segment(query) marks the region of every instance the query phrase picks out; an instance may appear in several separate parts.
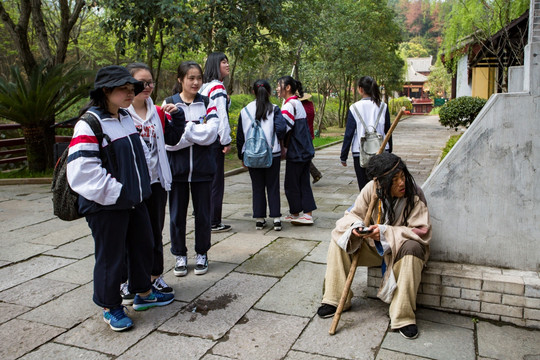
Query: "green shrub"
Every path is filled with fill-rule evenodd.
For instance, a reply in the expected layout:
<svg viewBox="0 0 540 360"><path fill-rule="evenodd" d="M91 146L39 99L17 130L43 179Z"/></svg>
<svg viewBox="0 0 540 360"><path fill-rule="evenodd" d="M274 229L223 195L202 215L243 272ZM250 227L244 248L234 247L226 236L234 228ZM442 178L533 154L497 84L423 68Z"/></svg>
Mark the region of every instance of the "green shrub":
<svg viewBox="0 0 540 360"><path fill-rule="evenodd" d="M475 97L463 96L450 101L441 107L439 114L439 120L442 125L449 128L453 128L457 131L460 126L462 126L466 128L470 126L485 104L486 100L481 98Z"/></svg>
<svg viewBox="0 0 540 360"><path fill-rule="evenodd" d="M406 97L402 96L404 97L394 98L393 98L389 100L389 108L390 114L394 115L398 115L397 114L402 107L405 107L407 111L408 110L412 110L412 104L410 100Z"/></svg>
<svg viewBox="0 0 540 360"><path fill-rule="evenodd" d="M441 107L435 107L430 111L429 115L439 115Z"/></svg>

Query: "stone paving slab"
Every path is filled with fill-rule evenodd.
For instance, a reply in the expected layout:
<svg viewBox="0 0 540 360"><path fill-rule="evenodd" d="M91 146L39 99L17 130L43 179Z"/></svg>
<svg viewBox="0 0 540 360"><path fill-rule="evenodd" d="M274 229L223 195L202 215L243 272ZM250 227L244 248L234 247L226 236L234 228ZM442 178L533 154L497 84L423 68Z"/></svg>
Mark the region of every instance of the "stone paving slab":
<svg viewBox="0 0 540 360"><path fill-rule="evenodd" d="M325 270L326 266L321 264L315 264L310 262L302 261L289 272L267 293L263 297L255 306L256 309L265 310L283 314L307 317L312 317L320 305ZM291 289L294 289L294 293L291 293Z"/></svg>
<svg viewBox="0 0 540 360"><path fill-rule="evenodd" d="M193 303L158 328L159 330L173 333L197 336L213 340L220 339L253 305L271 287L278 281L274 278L237 273L233 272L217 283Z"/></svg>
<svg viewBox="0 0 540 360"><path fill-rule="evenodd" d="M19 357L54 338L65 330L58 328L42 324L32 321L27 321L19 319L14 319L6 323L0 325L0 339L3 339L0 343L0 359L7 360L15 359Z"/></svg>
<svg viewBox="0 0 540 360"><path fill-rule="evenodd" d="M9 267L0 268L0 291L4 290L23 283L59 268L63 267L74 262L74 260L48 256L38 256L38 257L19 263Z"/></svg>
<svg viewBox="0 0 540 360"><path fill-rule="evenodd" d="M176 277L172 271L167 272L164 276L164 280L175 290L175 299L186 302L191 302L204 292L226 276L237 266L237 265L214 261L209 262L209 271L203 276L195 275L193 271L195 264L193 260L192 264L188 264L188 274L184 277Z"/></svg>
<svg viewBox="0 0 540 360"><path fill-rule="evenodd" d="M295 239L283 238L279 238L261 251L238 267L235 271L256 274L280 277L284 275L313 249L318 243L311 241L300 241Z"/></svg>
<svg viewBox="0 0 540 360"><path fill-rule="evenodd" d="M283 358L302 331L309 320L305 318L277 314L254 310L250 310L229 332L224 340L219 342L212 350L213 354L221 355L236 359L257 359L264 360L279 359ZM264 328L264 332L259 330Z"/></svg>
<svg viewBox="0 0 540 360"><path fill-rule="evenodd" d="M380 350L377 355L376 360L419 360L424 359L429 360L430 358L421 357L416 355L411 355L398 352L385 349L380 349Z"/></svg>
<svg viewBox="0 0 540 360"><path fill-rule="evenodd" d="M479 356L496 359L521 359L525 360L540 359L540 331L518 328L508 325L499 326L485 321L481 321L477 323L478 352Z"/></svg>
<svg viewBox="0 0 540 360"><path fill-rule="evenodd" d="M329 243L329 241L325 242L320 242L304 259L304 260L317 263L326 264L327 255Z"/></svg>
<svg viewBox="0 0 540 360"><path fill-rule="evenodd" d="M290 351L284 359L285 360L339 360L336 358L332 357L328 357L320 355L307 353L298 351Z"/></svg>
<svg viewBox="0 0 540 360"><path fill-rule="evenodd" d="M335 335L331 336L328 333L333 319L321 319L315 315L295 344L292 349L342 359L374 359L376 350L388 327L389 321L387 314L388 309L387 305L379 301L367 299L353 298L351 310L343 313Z"/></svg>
<svg viewBox="0 0 540 360"><path fill-rule="evenodd" d="M93 270L95 262L94 254L83 259L76 261L69 265L52 272L44 276L45 278L60 281L68 282L81 285L89 283L93 278Z"/></svg>
<svg viewBox="0 0 540 360"><path fill-rule="evenodd" d="M466 360L475 358L475 347L473 334L472 330L460 327L417 319L417 324L419 328L419 337L414 341L406 339L398 332L391 331L387 333L381 347L385 349L411 354L439 360Z"/></svg>
<svg viewBox="0 0 540 360"><path fill-rule="evenodd" d="M55 249L47 251L45 254L50 255L76 259L82 259L90 255L94 255L94 241L91 234L80 239L70 242Z"/></svg>
<svg viewBox="0 0 540 360"><path fill-rule="evenodd" d="M128 314L134 323L133 328L128 331L122 332L113 332L104 322L102 313L100 308L94 306L94 315L58 337L55 341L63 344L76 346L109 354L119 356L149 334L183 307L186 304L176 301L167 306L155 308L139 312L135 311L130 308Z"/></svg>
<svg viewBox="0 0 540 360"><path fill-rule="evenodd" d="M116 359L119 360L144 359L160 360L183 359L199 359L216 343L210 340L173 334L159 332L155 332L140 341L121 356ZM158 347L160 351L156 351Z"/></svg>
<svg viewBox="0 0 540 360"><path fill-rule="evenodd" d="M68 223L64 222L56 227L54 231L44 234L29 241L34 244L38 244L56 246L60 246L81 238L91 235L91 232L85 219L81 219Z"/></svg>
<svg viewBox="0 0 540 360"><path fill-rule="evenodd" d="M0 257L5 261L9 263L13 263L28 259L46 252L54 248L53 246L47 245L32 244L32 243L21 241L10 241L9 243L7 242L3 243L3 246L0 246Z"/></svg>
<svg viewBox="0 0 540 360"><path fill-rule="evenodd" d="M0 324L4 323L15 318L21 314L22 314L30 310L31 308L22 305L3 303L4 302L0 303Z"/></svg>
<svg viewBox="0 0 540 360"><path fill-rule="evenodd" d="M38 322L49 325L68 329L94 315L100 309L92 302L93 284L87 284L64 294L57 298L22 315L19 318L31 321Z"/></svg>
<svg viewBox="0 0 540 360"><path fill-rule="evenodd" d="M86 360L107 360L111 358L107 355L70 346L54 343L47 343L36 350L18 359L21 360L42 360L46 359L63 360L83 359Z"/></svg>
<svg viewBox="0 0 540 360"><path fill-rule="evenodd" d="M0 293L0 301L7 303L16 304L31 307L36 307L54 299L67 292L74 289L77 285L71 283L42 278L37 278L24 283L24 285L11 288Z"/></svg>
<svg viewBox="0 0 540 360"><path fill-rule="evenodd" d="M241 264L276 239L277 239L276 232L268 233L268 236L260 231L253 234L241 233L234 234L212 246L208 253L209 259L217 261L227 262L237 264Z"/></svg>

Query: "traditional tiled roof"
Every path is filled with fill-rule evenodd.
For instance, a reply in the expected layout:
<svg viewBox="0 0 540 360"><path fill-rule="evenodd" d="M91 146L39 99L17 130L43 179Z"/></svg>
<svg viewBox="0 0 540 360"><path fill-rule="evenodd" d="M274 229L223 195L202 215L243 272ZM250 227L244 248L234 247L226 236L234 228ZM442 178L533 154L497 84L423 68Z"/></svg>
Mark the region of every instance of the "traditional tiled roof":
<svg viewBox="0 0 540 360"><path fill-rule="evenodd" d="M429 73L431 70L432 56L428 56L430 57L410 58L407 59L407 72L405 82L426 82L428 77L420 73Z"/></svg>

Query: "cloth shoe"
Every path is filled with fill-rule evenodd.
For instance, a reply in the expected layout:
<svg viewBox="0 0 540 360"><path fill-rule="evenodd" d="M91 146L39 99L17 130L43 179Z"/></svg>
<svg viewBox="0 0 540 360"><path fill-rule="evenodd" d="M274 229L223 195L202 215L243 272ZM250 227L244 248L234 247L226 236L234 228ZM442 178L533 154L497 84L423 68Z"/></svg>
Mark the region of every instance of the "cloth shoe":
<svg viewBox="0 0 540 360"><path fill-rule="evenodd" d="M152 284L153 289L160 292L174 294L174 289L167 284L164 280L162 275L161 275L155 279Z"/></svg>
<svg viewBox="0 0 540 360"><path fill-rule="evenodd" d="M337 309L335 306L328 304L322 304L318 309L317 311L317 315L322 318L328 318L334 316L335 313Z"/></svg>
<svg viewBox="0 0 540 360"><path fill-rule="evenodd" d="M135 297L135 294L131 294L129 291L127 282L120 284L120 294L122 298L122 305L132 305Z"/></svg>
<svg viewBox="0 0 540 360"><path fill-rule="evenodd" d="M416 324L410 324L398 329L399 333L404 337L407 339L414 339L418 337L418 329Z"/></svg>
<svg viewBox="0 0 540 360"><path fill-rule="evenodd" d="M194 272L196 275L200 275L205 274L208 270L208 259L206 254L197 254L196 264Z"/></svg>
<svg viewBox="0 0 540 360"><path fill-rule="evenodd" d="M187 275L188 270L187 267L187 256L176 256L176 262L175 267L173 271L174 275L179 277Z"/></svg>
<svg viewBox="0 0 540 360"><path fill-rule="evenodd" d="M261 221L256 221L256 230L261 230L266 227L266 222L264 219Z"/></svg>
<svg viewBox="0 0 540 360"><path fill-rule="evenodd" d="M164 306L170 304L174 299L174 294L170 294L162 293L153 289L152 289L151 293L145 297L141 297L138 293L135 297L133 305L133 309L137 311L143 311L148 309L152 307L160 306Z"/></svg>
<svg viewBox="0 0 540 360"><path fill-rule="evenodd" d="M298 219L299 217L297 214L296 216L292 214L289 215L284 218L285 223L286 222L292 222L294 220Z"/></svg>
<svg viewBox="0 0 540 360"><path fill-rule="evenodd" d="M128 329L133 326L133 321L126 315L124 306L119 306L112 309L103 309L103 318L106 323L110 326L112 330L117 331L123 331Z"/></svg>
<svg viewBox="0 0 540 360"><path fill-rule="evenodd" d="M281 231L282 227L281 221L278 219L279 220L274 220L273 225L274 231Z"/></svg>
<svg viewBox="0 0 540 360"><path fill-rule="evenodd" d="M215 225L214 224L211 228L211 232L213 233L224 232L231 230L231 226L220 223L221 224Z"/></svg>
<svg viewBox="0 0 540 360"><path fill-rule="evenodd" d="M311 225L314 223L313 220L312 216L305 214L302 216L300 216L295 219L291 220L291 223L294 225Z"/></svg>

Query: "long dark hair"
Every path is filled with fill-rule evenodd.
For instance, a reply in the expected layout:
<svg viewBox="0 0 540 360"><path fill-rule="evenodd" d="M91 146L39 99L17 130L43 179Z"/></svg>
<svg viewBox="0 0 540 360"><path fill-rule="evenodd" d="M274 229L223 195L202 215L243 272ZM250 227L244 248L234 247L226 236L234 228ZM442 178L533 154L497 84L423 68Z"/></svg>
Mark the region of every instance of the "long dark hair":
<svg viewBox="0 0 540 360"><path fill-rule="evenodd" d="M363 89L364 92L371 97L372 101L378 106L380 106L381 102L381 95L379 87L377 83L372 77L368 76L364 76L359 79L358 83L358 87Z"/></svg>
<svg viewBox="0 0 540 360"><path fill-rule="evenodd" d="M202 75L202 70L200 66L197 62L193 61L184 61L178 66L177 71L177 79L181 79L183 81L188 72L191 68L197 68L200 72ZM177 94L175 93L180 93L183 91L182 86L182 84L177 80L175 85L172 90L172 95Z"/></svg>
<svg viewBox="0 0 540 360"><path fill-rule="evenodd" d="M228 60L227 56L222 52L212 52L208 57L204 67L203 82L206 83L216 80L222 81L223 79L221 75L220 68L221 63L224 59Z"/></svg>
<svg viewBox="0 0 540 360"><path fill-rule="evenodd" d="M96 107L110 114L108 107L108 104L106 95L104 91L104 88L102 88L101 91L93 92L91 96L90 97L90 101L86 104L83 107L79 112L79 117L80 117L85 113L92 107Z"/></svg>
<svg viewBox="0 0 540 360"><path fill-rule="evenodd" d="M256 110L255 119L264 120L266 119L266 115L272 111L273 107L270 101L270 97L271 89L270 85L267 80L262 79L258 79L253 85L253 91L256 97Z"/></svg>
<svg viewBox="0 0 540 360"><path fill-rule="evenodd" d="M415 204L414 198L417 193L416 182L408 170L404 162L397 156L390 153L384 152L380 154L373 156L368 163L366 169L366 173L369 178L374 179L380 184L377 190L377 196L382 202L384 212L388 215L389 223L393 224L396 219L393 206L394 199L391 194L391 190L394 176L402 170L405 176L405 195L406 205L404 211L404 220L406 225L408 222L408 218Z"/></svg>
<svg viewBox="0 0 540 360"><path fill-rule="evenodd" d="M287 87L289 84L291 87L291 92L294 96L297 92L299 97L303 97L304 93L303 87L301 82L294 79L293 77L289 76L284 76L278 79L278 83L282 89Z"/></svg>

